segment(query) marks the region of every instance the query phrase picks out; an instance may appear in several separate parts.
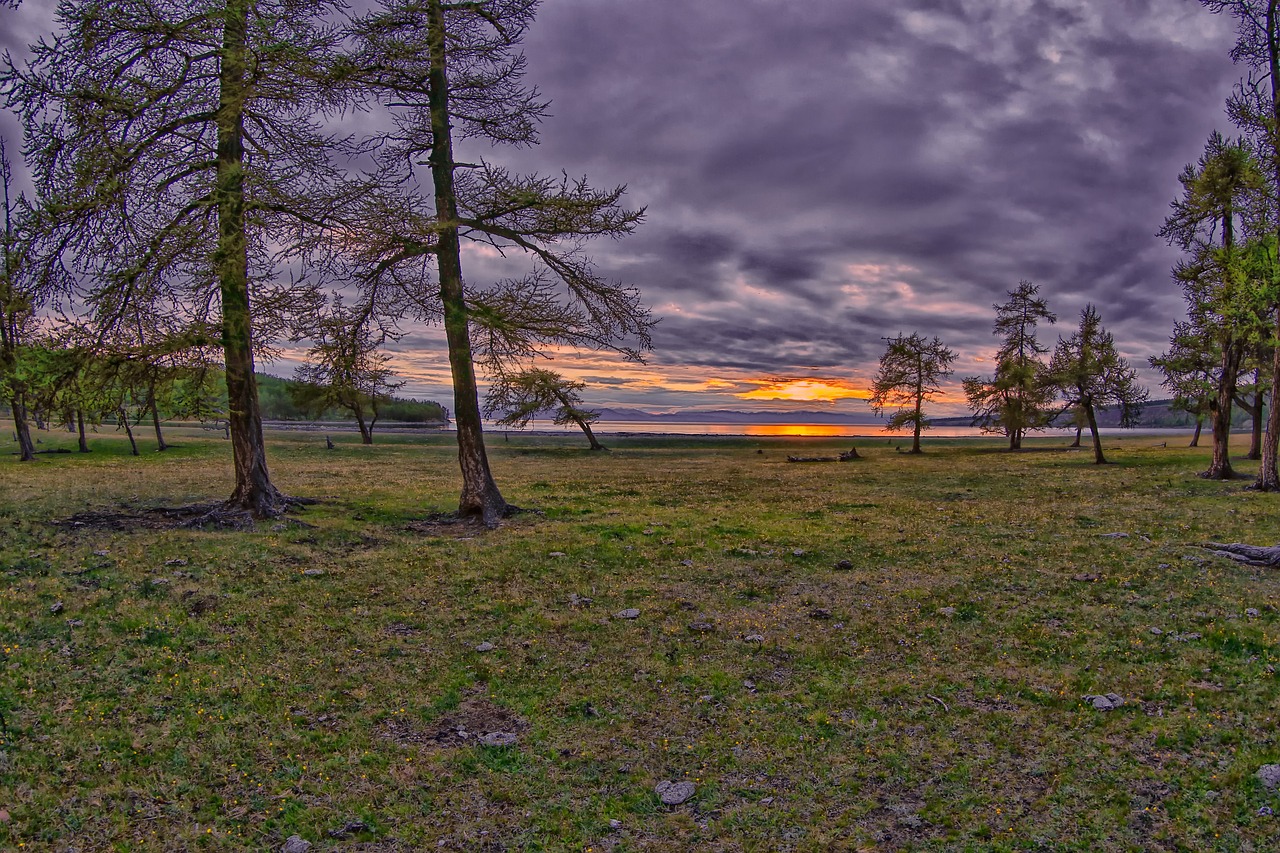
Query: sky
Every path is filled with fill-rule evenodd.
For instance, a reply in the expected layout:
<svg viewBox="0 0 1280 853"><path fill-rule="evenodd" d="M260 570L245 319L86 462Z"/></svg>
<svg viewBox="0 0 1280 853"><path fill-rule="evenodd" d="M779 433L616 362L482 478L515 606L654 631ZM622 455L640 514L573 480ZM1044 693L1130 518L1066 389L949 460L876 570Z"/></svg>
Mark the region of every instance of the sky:
<svg viewBox="0 0 1280 853"><path fill-rule="evenodd" d="M960 378L992 372L994 306L1023 279L1037 283L1060 322L1040 330L1043 343L1070 334L1084 305L1092 302L1155 398L1166 397L1145 359L1162 351L1184 304L1168 272L1179 255L1155 235L1180 187L1176 178L1214 129L1231 132L1223 104L1243 72L1229 61L1233 24L1191 0L545 0L524 43L529 78L552 103L537 147L519 150L485 149L477 154L518 169L586 176L598 186L628 185L627 205L646 208L646 220L632 237L587 246L602 274L636 287L659 320L645 364L629 364L611 354L558 352L543 365L585 382L588 405L648 410L788 408L862 413L886 338L915 332L940 338L958 357L938 414L963 414ZM447 360L439 330L413 328L394 347L394 363L407 395L450 401ZM52 1L27 0L18 12L0 10L0 44L16 52L45 26ZM464 269L481 284L489 266L482 252L464 255ZM288 356L262 369L288 376L297 362Z"/></svg>

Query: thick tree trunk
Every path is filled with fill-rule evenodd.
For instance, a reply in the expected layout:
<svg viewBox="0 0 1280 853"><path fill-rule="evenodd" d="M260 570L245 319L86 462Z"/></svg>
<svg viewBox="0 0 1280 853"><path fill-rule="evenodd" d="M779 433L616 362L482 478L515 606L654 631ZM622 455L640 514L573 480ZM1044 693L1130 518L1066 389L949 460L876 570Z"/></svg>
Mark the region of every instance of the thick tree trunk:
<svg viewBox="0 0 1280 853"><path fill-rule="evenodd" d="M361 409L358 407L353 410L361 437L361 441L363 445L372 445L373 441L371 424L366 424L365 418Z"/></svg>
<svg viewBox="0 0 1280 853"><path fill-rule="evenodd" d="M493 480L484 443L481 413L472 355L461 265L457 205L454 187L454 158L451 138L444 16L441 0L428 0L428 12L430 53L429 106L432 128L432 150L430 158L438 232L437 255L440 291L454 390L454 416L463 484L458 513L463 516L479 516L487 526L495 526L511 510Z"/></svg>
<svg viewBox="0 0 1280 853"><path fill-rule="evenodd" d="M1108 464L1104 455L1099 433L1094 409L1091 398L1086 396L1083 401L1083 405L1092 439L1095 455L1095 464Z"/></svg>
<svg viewBox="0 0 1280 853"><path fill-rule="evenodd" d="M228 399L228 430L232 443L236 485L227 503L228 508L247 510L257 518L277 516L286 508L286 499L271 483L266 463L265 446L253 359L244 191L244 99L247 88L247 23L248 0L228 0L226 5L221 62L218 126L216 197L218 210L219 238L216 256L222 303L222 329Z"/></svg>
<svg viewBox="0 0 1280 853"><path fill-rule="evenodd" d="M1271 400L1267 415L1261 461L1253 488L1262 491L1280 491L1280 473L1277 466L1278 446L1280 446L1280 343L1273 350L1271 394ZM1276 339L1280 342L1280 307L1276 308Z"/></svg>
<svg viewBox="0 0 1280 853"><path fill-rule="evenodd" d="M10 398L10 406L14 423L19 449L20 461L33 461L37 459L28 421L25 406L20 398L16 395Z"/></svg>
<svg viewBox="0 0 1280 853"><path fill-rule="evenodd" d="M118 415L119 422L126 432L131 448L131 452L134 457L140 455L127 413L123 407L118 410Z"/></svg>
<svg viewBox="0 0 1280 853"><path fill-rule="evenodd" d="M1267 423L1262 452L1262 457L1253 488L1264 491L1280 491L1280 472L1277 465L1277 458L1280 447L1280 304L1275 307L1276 337L1272 363L1271 402L1267 416ZM1272 192L1280 192L1280 35L1277 31L1277 16L1280 6L1277 0L1269 0L1266 15L1269 77L1272 93L1272 119L1269 138L1273 171ZM1277 236L1280 237L1280 223L1277 223Z"/></svg>
<svg viewBox="0 0 1280 853"><path fill-rule="evenodd" d="M80 453L89 453L90 449L88 445L86 436L84 415L83 410L78 409L76 413L76 418L78 434L78 448Z"/></svg>
<svg viewBox="0 0 1280 853"><path fill-rule="evenodd" d="M1082 435L1082 427L1078 426L1077 427L1073 443L1069 446L1072 448L1077 448L1081 447Z"/></svg>
<svg viewBox="0 0 1280 853"><path fill-rule="evenodd" d="M1264 409L1263 394L1260 388L1260 371L1255 371L1254 384L1257 389L1249 400L1240 400L1236 401L1249 416L1251 427L1251 435L1250 448L1245 458L1251 460L1257 460L1261 459L1264 422L1263 415Z"/></svg>
<svg viewBox="0 0 1280 853"><path fill-rule="evenodd" d="M1203 416L1198 414L1196 418L1195 429L1189 447L1198 447L1201 436L1203 424Z"/></svg>
<svg viewBox="0 0 1280 853"><path fill-rule="evenodd" d="M601 444L595 436L589 423L582 419L575 418L575 421L585 434L590 444L590 450L595 451L608 451L608 448Z"/></svg>
<svg viewBox="0 0 1280 853"><path fill-rule="evenodd" d="M162 432L161 423L156 402L153 387L150 402L150 410L152 417L153 426L158 446L156 451L161 452L169 449Z"/></svg>
<svg viewBox="0 0 1280 853"><path fill-rule="evenodd" d="M1205 543L1202 547L1210 550L1217 555L1253 566L1266 567L1275 567L1280 566L1280 546L1264 547L1238 543L1225 544L1221 543Z"/></svg>
<svg viewBox="0 0 1280 853"><path fill-rule="evenodd" d="M1241 347L1229 334L1223 343L1222 368L1216 395L1211 402L1211 412L1213 431L1213 454L1210 467L1200 475L1207 479L1230 479L1235 475L1229 457L1229 443L1231 428L1232 403L1235 393L1241 355Z"/></svg>
<svg viewBox="0 0 1280 853"><path fill-rule="evenodd" d="M1019 428L1015 428L1009 431L1009 450L1017 450L1021 449L1023 436L1023 430Z"/></svg>

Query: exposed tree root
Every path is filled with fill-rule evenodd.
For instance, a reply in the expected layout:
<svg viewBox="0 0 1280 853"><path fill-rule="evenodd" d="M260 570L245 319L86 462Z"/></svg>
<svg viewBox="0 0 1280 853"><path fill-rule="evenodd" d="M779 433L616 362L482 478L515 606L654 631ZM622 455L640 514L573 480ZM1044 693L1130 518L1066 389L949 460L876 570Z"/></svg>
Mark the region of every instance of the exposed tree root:
<svg viewBox="0 0 1280 853"><path fill-rule="evenodd" d="M1264 547L1238 543L1206 543L1200 546L1219 556L1252 566L1265 567L1280 567L1280 546Z"/></svg>
<svg viewBox="0 0 1280 853"><path fill-rule="evenodd" d="M59 526L113 530L117 531L198 528L253 530L256 519L248 510L221 501L172 507L159 507L128 510L80 513L52 523ZM285 498L280 514L291 508L319 503L314 498ZM290 526L313 527L294 518L286 521Z"/></svg>

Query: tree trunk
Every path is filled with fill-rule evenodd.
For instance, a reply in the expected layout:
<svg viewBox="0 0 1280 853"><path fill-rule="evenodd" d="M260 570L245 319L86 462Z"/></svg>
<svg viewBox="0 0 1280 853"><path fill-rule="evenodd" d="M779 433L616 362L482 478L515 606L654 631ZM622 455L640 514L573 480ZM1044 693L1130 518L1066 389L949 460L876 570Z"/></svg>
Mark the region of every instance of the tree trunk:
<svg viewBox="0 0 1280 853"><path fill-rule="evenodd" d="M1268 413L1261 461L1253 488L1264 491L1280 491L1280 475L1277 464L1278 449L1280 445L1280 304L1275 307L1276 326L1276 344L1273 351L1271 393L1271 402ZM1266 16L1269 75L1272 92L1272 110L1270 132L1271 159L1274 171L1271 192L1280 192L1280 112L1280 33L1276 32L1278 6L1277 0L1268 0ZM1277 236L1280 236L1280 223L1277 223Z"/></svg>
<svg viewBox="0 0 1280 853"><path fill-rule="evenodd" d="M371 425L366 424L363 412L358 406L354 411L361 437L361 441L363 445L372 445L373 441Z"/></svg>
<svg viewBox="0 0 1280 853"><path fill-rule="evenodd" d="M1082 427L1078 426L1077 427L1073 443L1069 446L1072 448L1077 448L1081 447L1082 431Z"/></svg>
<svg viewBox="0 0 1280 853"><path fill-rule="evenodd" d="M1278 447L1280 443L1280 343L1273 349L1271 396L1271 400L1267 415L1261 461L1253 488L1262 491L1280 491L1280 472L1277 465ZM1280 342L1280 307L1276 308L1276 339Z"/></svg>
<svg viewBox="0 0 1280 853"><path fill-rule="evenodd" d="M150 408L154 430L158 444L157 451L162 452L168 449L168 446L164 439L161 427L161 421L159 416L153 386L150 401Z"/></svg>
<svg viewBox="0 0 1280 853"><path fill-rule="evenodd" d="M454 415L463 483L458 512L463 516L479 516L487 526L493 527L511 510L493 480L484 444L482 421L472 355L461 265L457 205L454 187L454 159L451 137L444 14L441 0L428 0L430 58L429 85L429 107L432 130L432 150L430 158L438 232L437 255L439 283L454 391Z"/></svg>
<svg viewBox="0 0 1280 853"><path fill-rule="evenodd" d="M585 434L590 444L590 450L595 451L608 451L608 448L601 444L595 436L591 428L590 423L583 419L575 418L575 421Z"/></svg>
<svg viewBox="0 0 1280 853"><path fill-rule="evenodd" d="M1009 447L1010 450L1021 450L1023 434L1023 430L1019 428L1015 428L1009 431L1009 438L1010 442Z"/></svg>
<svg viewBox="0 0 1280 853"><path fill-rule="evenodd" d="M1194 433L1191 441L1188 447L1198 447L1203 425L1203 416L1198 414L1196 420Z"/></svg>
<svg viewBox="0 0 1280 853"><path fill-rule="evenodd" d="M1229 333L1223 343L1222 370L1216 395L1210 404L1213 430L1213 454L1210 467L1200 475L1207 479L1231 479L1234 475L1229 456L1232 403L1235 393L1242 348Z"/></svg>
<svg viewBox="0 0 1280 853"><path fill-rule="evenodd" d="M1263 411L1263 394L1259 386L1259 390L1255 391L1250 405L1244 407L1249 415L1251 422L1251 437L1250 448L1246 458L1250 460L1260 460L1264 426ZM1260 380L1260 376L1255 375L1255 387Z"/></svg>
<svg viewBox="0 0 1280 853"><path fill-rule="evenodd" d="M35 447L31 436L29 423L27 419L25 406L17 394L10 398L10 406L14 423L19 449L20 461L36 461Z"/></svg>
<svg viewBox="0 0 1280 853"><path fill-rule="evenodd" d="M1091 397L1086 396L1083 401L1083 405L1091 435L1095 454L1095 464L1108 464L1103 451Z"/></svg>
<svg viewBox="0 0 1280 853"><path fill-rule="evenodd" d="M89 453L90 449L87 443L83 410L78 409L76 413L76 417L78 433L78 444L79 452L84 453Z"/></svg>
<svg viewBox="0 0 1280 853"><path fill-rule="evenodd" d="M118 417L120 425L125 429L131 448L132 456L140 456L135 437L132 431L127 412L122 406L118 411Z"/></svg>
<svg viewBox="0 0 1280 853"><path fill-rule="evenodd" d="M218 212L219 236L216 259L221 291L222 329L228 404L228 432L232 442L235 477L235 487L226 507L245 510L259 518L279 515L286 507L286 499L271 483L266 462L265 448L253 358L244 193L244 99L247 88L247 27L248 0L228 0L225 11L220 78L220 102L217 117L218 132L216 194Z"/></svg>

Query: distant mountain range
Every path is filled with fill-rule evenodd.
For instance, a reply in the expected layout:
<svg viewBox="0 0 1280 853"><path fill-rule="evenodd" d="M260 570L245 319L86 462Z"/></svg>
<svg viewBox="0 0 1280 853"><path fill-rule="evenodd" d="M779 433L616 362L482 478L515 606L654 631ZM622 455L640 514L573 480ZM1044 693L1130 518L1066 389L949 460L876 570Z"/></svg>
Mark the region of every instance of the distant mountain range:
<svg viewBox="0 0 1280 853"><path fill-rule="evenodd" d="M605 408L599 410L601 422L708 424L781 424L882 425L885 419L869 414L806 410L786 411L689 410L665 413L655 413L629 408ZM1152 427L1169 427L1194 426L1194 420L1186 413L1171 409L1170 400L1149 401L1143 408L1139 426ZM970 426L972 417L966 416L933 418L931 423L937 426ZM1119 425L1119 411L1101 410L1098 414L1099 426L1114 427Z"/></svg>

